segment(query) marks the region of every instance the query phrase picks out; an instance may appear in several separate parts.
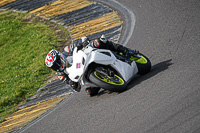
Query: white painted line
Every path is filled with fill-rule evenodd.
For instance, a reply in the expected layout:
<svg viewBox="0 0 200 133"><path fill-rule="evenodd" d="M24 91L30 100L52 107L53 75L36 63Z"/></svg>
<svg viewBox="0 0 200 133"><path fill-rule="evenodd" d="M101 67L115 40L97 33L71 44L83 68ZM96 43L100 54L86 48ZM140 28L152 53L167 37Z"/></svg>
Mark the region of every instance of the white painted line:
<svg viewBox="0 0 200 133"><path fill-rule="evenodd" d="M132 11L131 11L120 3L114 0L95 0L101 3L107 4L109 6L115 9L120 11L120 14L121 12L123 16L121 17L124 17L125 20L124 21L125 24L123 25L127 26L122 30L124 30L122 35L120 39L120 44L124 45L125 46L126 46L133 33L135 25L136 20L135 16Z"/></svg>

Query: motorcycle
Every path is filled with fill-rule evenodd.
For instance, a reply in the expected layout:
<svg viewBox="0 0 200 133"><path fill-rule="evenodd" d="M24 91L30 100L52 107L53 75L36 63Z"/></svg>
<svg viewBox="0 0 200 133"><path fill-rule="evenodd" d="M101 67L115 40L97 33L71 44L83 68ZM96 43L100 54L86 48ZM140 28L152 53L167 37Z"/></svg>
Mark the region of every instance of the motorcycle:
<svg viewBox="0 0 200 133"><path fill-rule="evenodd" d="M140 53L135 54L131 54L135 52L134 51L130 49L129 50L130 55L133 55L129 58L125 57L122 53L119 53L104 49L98 49L94 48L89 45L84 48L85 49L79 50L76 47L73 52L73 63L71 67L70 67L65 70L71 80L80 84L82 89L85 89L87 93L91 96L97 95L100 88L114 92L122 92L126 90L128 84L134 76L138 74L141 75L148 73L151 69L151 63L149 59L147 57Z"/></svg>

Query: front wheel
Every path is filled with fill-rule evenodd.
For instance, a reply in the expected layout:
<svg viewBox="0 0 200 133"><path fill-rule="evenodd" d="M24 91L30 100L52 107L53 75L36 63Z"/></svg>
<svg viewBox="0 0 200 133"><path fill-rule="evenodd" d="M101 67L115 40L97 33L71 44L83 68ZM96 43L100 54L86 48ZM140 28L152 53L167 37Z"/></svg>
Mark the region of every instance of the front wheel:
<svg viewBox="0 0 200 133"><path fill-rule="evenodd" d="M101 72L95 70L91 72L89 76L89 80L93 83L99 87L103 88L104 89L115 92L121 92L126 90L127 86L127 82L122 78L116 74L115 74L111 76L106 75L101 73Z"/></svg>

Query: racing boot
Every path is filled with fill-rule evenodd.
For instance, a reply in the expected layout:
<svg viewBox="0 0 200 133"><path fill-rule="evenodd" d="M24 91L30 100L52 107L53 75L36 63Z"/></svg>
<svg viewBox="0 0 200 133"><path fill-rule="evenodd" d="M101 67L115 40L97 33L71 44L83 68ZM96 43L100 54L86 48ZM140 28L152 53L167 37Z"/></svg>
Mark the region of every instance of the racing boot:
<svg viewBox="0 0 200 133"><path fill-rule="evenodd" d="M100 89L100 87L90 87L85 89L86 93L92 97L93 96L97 95Z"/></svg>
<svg viewBox="0 0 200 133"><path fill-rule="evenodd" d="M127 49L126 55L125 56L130 60L134 60L135 58L139 58L139 51L135 50Z"/></svg>

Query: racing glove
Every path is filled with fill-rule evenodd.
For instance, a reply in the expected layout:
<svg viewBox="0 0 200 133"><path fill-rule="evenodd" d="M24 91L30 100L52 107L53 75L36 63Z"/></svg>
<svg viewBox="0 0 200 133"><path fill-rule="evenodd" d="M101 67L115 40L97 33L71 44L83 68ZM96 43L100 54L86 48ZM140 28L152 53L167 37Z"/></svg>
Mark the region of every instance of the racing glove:
<svg viewBox="0 0 200 133"><path fill-rule="evenodd" d="M76 92L80 92L81 88L81 85L77 82L73 82L68 76L68 75L63 72L57 72L58 76L59 79L67 84L69 84Z"/></svg>
<svg viewBox="0 0 200 133"><path fill-rule="evenodd" d="M89 39L85 40L87 41L81 42L79 41L74 44L74 47L77 47L79 51L80 49L81 51L81 49L89 44Z"/></svg>

